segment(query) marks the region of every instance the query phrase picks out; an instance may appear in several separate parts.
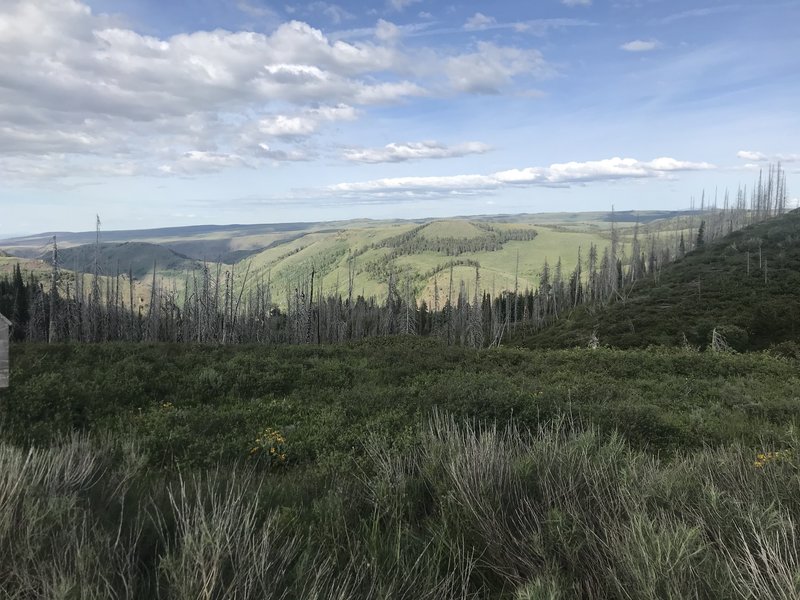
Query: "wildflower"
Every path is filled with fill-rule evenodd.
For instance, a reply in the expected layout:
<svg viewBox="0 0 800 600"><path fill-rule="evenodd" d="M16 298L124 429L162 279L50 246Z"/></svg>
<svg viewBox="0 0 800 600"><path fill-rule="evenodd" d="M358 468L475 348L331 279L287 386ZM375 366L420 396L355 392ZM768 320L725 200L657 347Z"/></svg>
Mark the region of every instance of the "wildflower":
<svg viewBox="0 0 800 600"><path fill-rule="evenodd" d="M756 468L763 469L764 466L771 463L788 461L792 456L791 450L783 450L781 451L770 451L757 453L756 459L752 465Z"/></svg>
<svg viewBox="0 0 800 600"><path fill-rule="evenodd" d="M256 458L262 454L269 459L271 466L276 467L284 465L287 459L287 455L285 447L286 439L284 435L278 430L271 428L266 428L255 440L254 445L250 452L250 458Z"/></svg>

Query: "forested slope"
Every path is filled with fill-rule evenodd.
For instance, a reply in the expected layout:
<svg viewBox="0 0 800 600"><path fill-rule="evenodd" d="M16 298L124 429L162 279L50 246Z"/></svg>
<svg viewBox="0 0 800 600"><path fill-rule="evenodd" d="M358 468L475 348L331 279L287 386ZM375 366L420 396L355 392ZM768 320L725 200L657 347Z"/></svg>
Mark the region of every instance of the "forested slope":
<svg viewBox="0 0 800 600"><path fill-rule="evenodd" d="M112 276L119 273L125 275L131 273L135 279L145 279L153 273L154 265L160 275L166 272L189 272L199 267L202 263L161 245L139 242L127 242L118 244L101 244L97 253L98 268L103 275ZM59 261L65 268L74 268L75 271L92 272L95 258L95 247L90 245L59 249Z"/></svg>
<svg viewBox="0 0 800 600"><path fill-rule="evenodd" d="M623 348L653 345L692 345L704 348L708 346L714 329L737 351L763 349L779 344L792 353L800 339L800 209L736 231L712 243L704 244L681 259L664 267L658 276L637 281L633 286L621 290L616 300L608 305L589 305L578 308L552 325L536 333L520 332L515 341L525 346L536 348L586 346L594 332L600 344Z"/></svg>

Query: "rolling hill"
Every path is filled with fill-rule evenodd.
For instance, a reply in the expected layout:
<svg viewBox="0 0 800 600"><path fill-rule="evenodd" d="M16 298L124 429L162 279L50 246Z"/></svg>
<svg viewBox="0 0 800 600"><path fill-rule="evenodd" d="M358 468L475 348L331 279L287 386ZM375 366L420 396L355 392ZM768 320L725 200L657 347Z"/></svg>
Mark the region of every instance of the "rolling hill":
<svg viewBox="0 0 800 600"><path fill-rule="evenodd" d="M490 292L534 287L545 260L554 265L559 257L570 270L576 261L579 247L585 253L592 243L601 249L609 243L611 222L616 221L624 242L637 222L644 232L673 231L673 222L689 213L654 211L637 213L629 212L555 213L383 221L359 220L342 222L180 227L149 230L101 232L100 270L105 275L132 270L135 279L148 283L155 263L161 283L180 289L187 272L200 268L204 261L221 264L223 270L233 270L237 286L245 289L257 282L270 280L276 302L285 301L286 293L306 281L313 269L322 293L347 293L352 272L354 294L384 297L390 274L418 299L433 303L435 286L440 290L440 302L444 302L452 273L454 296L461 281L474 288L476 266L480 267L481 289ZM50 260L48 246L55 235L60 249L60 263L64 269L92 271L96 231L76 233L48 233L0 241L0 248L20 258Z"/></svg>

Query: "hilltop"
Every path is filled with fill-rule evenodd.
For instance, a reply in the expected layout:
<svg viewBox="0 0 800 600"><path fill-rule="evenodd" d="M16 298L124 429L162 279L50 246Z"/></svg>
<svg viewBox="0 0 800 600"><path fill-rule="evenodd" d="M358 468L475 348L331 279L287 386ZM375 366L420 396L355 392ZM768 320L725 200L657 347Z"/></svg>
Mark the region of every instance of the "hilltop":
<svg viewBox="0 0 800 600"><path fill-rule="evenodd" d="M714 328L737 350L763 349L782 342L800 343L800 209L736 231L687 254L684 258L665 266L656 278L643 279L623 290L617 300L605 307L583 306L537 333L521 333L515 340L523 345L535 348L585 346L594 332L601 344L622 348L687 344L703 348L709 345Z"/></svg>

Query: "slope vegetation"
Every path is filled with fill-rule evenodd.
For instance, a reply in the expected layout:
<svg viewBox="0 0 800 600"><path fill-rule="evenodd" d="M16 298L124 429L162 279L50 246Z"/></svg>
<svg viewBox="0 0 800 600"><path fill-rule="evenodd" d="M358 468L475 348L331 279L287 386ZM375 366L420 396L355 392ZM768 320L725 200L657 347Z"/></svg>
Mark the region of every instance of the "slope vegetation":
<svg viewBox="0 0 800 600"><path fill-rule="evenodd" d="M675 263L666 266L658 277L637 282L633 287L623 290L618 300L606 307L583 307L544 330L519 337L517 341L529 347L555 347L584 346L594 331L601 344L624 348L654 345L674 345L689 344L703 348L709 345L714 328L723 335L729 345L738 350L763 349L775 344L800 342L800 210L745 228L691 253Z"/></svg>
<svg viewBox="0 0 800 600"><path fill-rule="evenodd" d="M128 242L120 244L101 244L98 260L100 272L105 275L124 274L132 273L135 279L141 279L152 273L155 265L157 272L164 273L188 272L197 267L197 261L163 246L139 242ZM93 268L95 249L93 245L85 245L59 250L59 260L62 265L75 271L92 272Z"/></svg>

